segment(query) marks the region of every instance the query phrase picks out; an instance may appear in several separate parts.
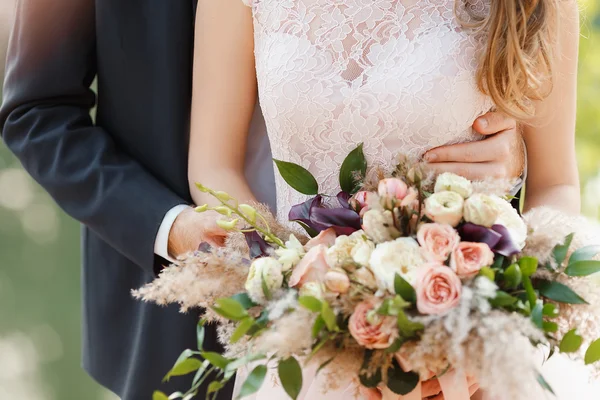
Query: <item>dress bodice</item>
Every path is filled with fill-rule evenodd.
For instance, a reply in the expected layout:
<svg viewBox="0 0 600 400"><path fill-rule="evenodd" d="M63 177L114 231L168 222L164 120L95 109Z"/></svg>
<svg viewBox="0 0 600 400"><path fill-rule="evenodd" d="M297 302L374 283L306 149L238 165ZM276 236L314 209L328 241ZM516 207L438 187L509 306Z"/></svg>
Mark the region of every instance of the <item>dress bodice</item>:
<svg viewBox="0 0 600 400"><path fill-rule="evenodd" d="M478 90L475 79L478 55L485 45L483 35L461 25L454 9L454 0L243 0L253 8L256 66L260 99L274 158L301 164L312 173L319 182L321 193L337 194L339 167L348 152L362 142L368 162L388 169L396 165L399 153L417 158L429 149L446 144L477 140L478 136L471 128L475 118L493 108L492 100ZM296 193L277 175L277 199L280 220L285 220L290 206L305 200L305 196ZM455 0L463 2L462 7L469 7L467 15L486 12L486 0Z"/></svg>

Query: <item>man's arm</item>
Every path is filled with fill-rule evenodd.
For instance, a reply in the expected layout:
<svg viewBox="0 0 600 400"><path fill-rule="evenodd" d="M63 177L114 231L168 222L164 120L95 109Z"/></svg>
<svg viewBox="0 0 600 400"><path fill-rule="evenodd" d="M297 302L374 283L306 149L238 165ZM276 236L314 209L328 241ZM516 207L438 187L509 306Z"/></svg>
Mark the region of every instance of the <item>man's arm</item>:
<svg viewBox="0 0 600 400"><path fill-rule="evenodd" d="M119 149L107 131L93 125L89 113L95 99L89 86L95 75L95 33L94 2L90 0L23 0L18 2L15 24L12 33L8 55L3 105L0 111L0 128L4 140L35 180L43 186L66 212L87 226L129 259L149 271L153 270L155 237L164 216L170 208L186 202L152 176L137 162Z"/></svg>

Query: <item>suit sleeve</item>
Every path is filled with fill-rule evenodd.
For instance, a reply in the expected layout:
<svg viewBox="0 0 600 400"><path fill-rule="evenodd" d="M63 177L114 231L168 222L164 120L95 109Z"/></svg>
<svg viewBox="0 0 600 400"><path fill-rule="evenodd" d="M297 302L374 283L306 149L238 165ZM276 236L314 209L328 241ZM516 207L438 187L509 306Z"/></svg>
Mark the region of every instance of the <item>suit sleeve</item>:
<svg viewBox="0 0 600 400"><path fill-rule="evenodd" d="M7 146L19 159L28 172L54 199L67 213L87 226L109 244L129 259L151 273L155 270L154 246L157 232L163 218L170 208L186 202L156 179L130 156L121 150L107 131L94 125L89 114L96 99L89 86L96 74L95 45L95 9L93 0L19 0L8 52L3 104L0 110L0 130Z"/></svg>

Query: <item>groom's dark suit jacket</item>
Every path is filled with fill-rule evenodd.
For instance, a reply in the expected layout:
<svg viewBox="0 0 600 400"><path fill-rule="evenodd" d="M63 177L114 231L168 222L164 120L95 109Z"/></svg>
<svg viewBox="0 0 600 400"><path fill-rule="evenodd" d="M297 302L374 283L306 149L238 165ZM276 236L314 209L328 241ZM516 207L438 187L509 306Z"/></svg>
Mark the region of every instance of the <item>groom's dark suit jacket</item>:
<svg viewBox="0 0 600 400"><path fill-rule="evenodd" d="M154 389L172 390L187 389L190 383L174 377L168 386L160 381L183 349L196 347L195 332L197 314L181 315L176 306L164 308L134 300L129 291L153 280L155 263L154 246L157 231L165 214L171 207L191 201L187 179L187 158L195 2L190 0L19 0L8 56L3 105L0 112L0 128L4 140L34 179L44 187L67 213L83 223L83 363L86 370L99 382L126 400L150 400ZM98 80L97 120L94 125L89 115L96 99L89 87L96 75ZM213 334L208 335L207 348L217 348ZM221 399L232 398L225 390Z"/></svg>

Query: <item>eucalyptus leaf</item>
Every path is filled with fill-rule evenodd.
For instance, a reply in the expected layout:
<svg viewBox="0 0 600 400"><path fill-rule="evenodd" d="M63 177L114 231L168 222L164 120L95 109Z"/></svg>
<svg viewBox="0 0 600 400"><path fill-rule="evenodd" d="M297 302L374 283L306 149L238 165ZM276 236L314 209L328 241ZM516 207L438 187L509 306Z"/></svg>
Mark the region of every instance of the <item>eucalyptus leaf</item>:
<svg viewBox="0 0 600 400"><path fill-rule="evenodd" d="M416 293L413 287L403 278L396 272L394 279L394 287L395 293L399 295L406 301L412 303L416 303Z"/></svg>
<svg viewBox="0 0 600 400"><path fill-rule="evenodd" d="M331 331L335 331L339 330L336 320L336 316L334 312L326 301L323 301L322 304L321 316L325 323L328 330Z"/></svg>
<svg viewBox="0 0 600 400"><path fill-rule="evenodd" d="M537 280L537 288L540 294L548 299L553 300L560 303L575 304L587 304L587 302L571 289L567 286L558 282L543 280Z"/></svg>
<svg viewBox="0 0 600 400"><path fill-rule="evenodd" d="M363 150L363 144L361 143L347 155L341 166L339 176L339 181L342 191L352 194L356 192L361 181L356 177L363 177L366 175L367 163Z"/></svg>
<svg viewBox="0 0 600 400"><path fill-rule="evenodd" d="M235 343L241 339L250 329L253 325L254 325L255 321L252 317L248 316L240 322L233 333L230 338L230 343Z"/></svg>
<svg viewBox="0 0 600 400"><path fill-rule="evenodd" d="M404 372L394 357L391 367L387 370L387 387L394 393L400 395L406 395L413 391L419 382L419 375L414 372Z"/></svg>
<svg viewBox="0 0 600 400"><path fill-rule="evenodd" d="M278 365L278 373L282 386L287 394L294 400L299 396L303 384L302 371L298 362L293 356L280 361Z"/></svg>
<svg viewBox="0 0 600 400"><path fill-rule="evenodd" d="M575 262L592 260L594 257L600 253L600 245L591 245L579 249L573 252L573 253L569 259L569 265Z"/></svg>
<svg viewBox="0 0 600 400"><path fill-rule="evenodd" d="M565 271L568 276L575 277L586 276L594 274L600 271L600 261L590 260L584 260L580 261L570 262Z"/></svg>
<svg viewBox="0 0 600 400"><path fill-rule="evenodd" d="M533 275L537 270L538 266L538 261L536 258L532 257L523 257L518 260L518 262L519 266L524 277L529 277Z"/></svg>
<svg viewBox="0 0 600 400"><path fill-rule="evenodd" d="M248 376L244 382L239 392L238 399L255 393L259 390L263 383L267 373L267 367L264 365L257 365Z"/></svg>
<svg viewBox="0 0 600 400"><path fill-rule="evenodd" d="M561 353L572 353L578 351L581 346L583 342L583 337L582 337L576 333L576 329L572 329L565 334L559 345L559 349Z"/></svg>
<svg viewBox="0 0 600 400"><path fill-rule="evenodd" d="M201 355L204 359L208 360L212 365L220 369L225 369L227 366L231 361L220 354L215 352L202 352Z"/></svg>
<svg viewBox="0 0 600 400"><path fill-rule="evenodd" d="M555 246L553 250L553 256L558 266L561 266L565 259L574 236L574 232L565 237L564 243L560 245Z"/></svg>
<svg viewBox="0 0 600 400"><path fill-rule="evenodd" d="M152 396L152 400L169 400L169 398L167 396L167 395L160 391L154 391Z"/></svg>
<svg viewBox="0 0 600 400"><path fill-rule="evenodd" d="M598 339L593 342L590 345L587 350L585 354L584 360L586 365L592 364L596 362L600 361L600 339Z"/></svg>
<svg viewBox="0 0 600 400"><path fill-rule="evenodd" d="M276 165L281 176L285 181L289 185L294 189L299 192L306 195L317 195L319 190L317 181L311 173L302 166L292 163L274 159Z"/></svg>
<svg viewBox="0 0 600 400"><path fill-rule="evenodd" d="M300 296L298 300L299 304L301 305L305 308L313 312L320 312L322 309L322 301L312 296Z"/></svg>

